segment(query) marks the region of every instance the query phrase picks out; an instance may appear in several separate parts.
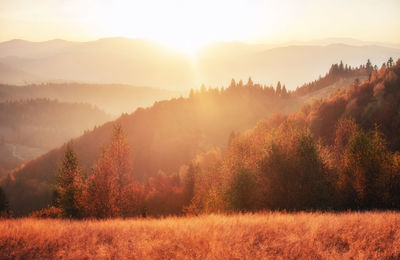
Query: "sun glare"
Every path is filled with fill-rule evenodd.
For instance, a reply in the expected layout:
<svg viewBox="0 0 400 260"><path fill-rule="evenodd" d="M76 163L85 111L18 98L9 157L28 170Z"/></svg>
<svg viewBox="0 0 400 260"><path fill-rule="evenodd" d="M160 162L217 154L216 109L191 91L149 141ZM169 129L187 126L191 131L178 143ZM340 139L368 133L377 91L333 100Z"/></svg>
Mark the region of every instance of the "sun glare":
<svg viewBox="0 0 400 260"><path fill-rule="evenodd" d="M191 59L195 59L199 50L203 47L208 43L212 42L211 38L209 41L201 40L193 38L178 38L172 37L170 38L163 38L155 39L155 42L156 41L165 47L177 52L184 54L187 58Z"/></svg>
<svg viewBox="0 0 400 260"><path fill-rule="evenodd" d="M168 1L131 2L127 1L119 0L117 4L107 8L106 10L102 7L98 7L98 13L99 17L95 20L102 21L96 25L98 31L104 35L104 31L107 31L107 36L122 36L132 38L144 38L153 40L169 48L182 53L191 58L195 57L198 50L206 44L217 41L230 41L239 40L246 41L250 39L254 33L260 27L254 26L260 17L255 7L251 8L244 8L245 4L241 1L237 2L232 2L225 0L218 2L207 0L201 2L185 1L178 0ZM99 19L104 16L105 12L111 18L106 20ZM246 17L248 18L238 20L238 17ZM254 17L249 19L250 15Z"/></svg>

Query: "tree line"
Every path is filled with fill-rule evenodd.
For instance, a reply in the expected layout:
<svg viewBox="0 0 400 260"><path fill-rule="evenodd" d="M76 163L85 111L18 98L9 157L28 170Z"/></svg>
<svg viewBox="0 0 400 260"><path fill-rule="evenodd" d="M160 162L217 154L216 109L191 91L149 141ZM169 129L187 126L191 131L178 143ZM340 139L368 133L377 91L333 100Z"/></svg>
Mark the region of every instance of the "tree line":
<svg viewBox="0 0 400 260"><path fill-rule="evenodd" d="M115 122L122 124L128 135L112 134L105 126L95 130L74 141L71 145L78 170L72 185L77 214L69 215L62 209L63 186L61 178L57 177L57 193L51 195L57 208L51 208L34 214L61 214L67 217L106 217L155 216L217 212L252 211L270 209L303 210L325 209L340 210L354 209L397 208L398 152L400 148L398 109L400 105L400 63L372 71L368 80L337 91L329 98L303 106L299 112L286 115L279 113L259 122L253 130L241 133L224 131L228 129L237 129L229 123L244 125L254 113L264 113L279 103L280 110L294 98L291 94L288 99L272 94L271 88L255 84L250 80L245 84L235 83L223 90L211 89L195 92L189 98L158 102L152 108L137 111L132 115L125 115ZM111 152L113 141L94 159L91 144L105 139L105 134L124 137L122 143L128 143L129 150L123 153ZM56 170L44 163L27 165L24 170L33 169L49 180ZM126 166L121 174L112 161L115 154L125 154ZM205 145L202 135L224 141L228 145ZM46 158L52 162L60 158L54 150ZM151 165L164 170L143 174ZM193 142L198 140L203 149L192 149ZM138 138L147 142L132 142L131 138ZM14 185L21 187L22 182L14 181ZM151 155L153 164L149 163L149 157L145 154ZM140 123L133 126L127 121ZM89 162L93 162L90 167L84 167ZM190 159L183 160L183 153ZM39 187L46 186L33 181ZM169 163L163 165L159 159ZM109 129L113 124L105 124ZM197 133L193 137L187 133ZM174 167L164 167L173 163ZM50 197L50 191L45 194Z"/></svg>
<svg viewBox="0 0 400 260"><path fill-rule="evenodd" d="M154 216L177 214L198 214L214 212L242 212L264 210L343 210L400 209L400 159L398 137L394 134L399 128L400 121L396 121L400 99L400 60L396 65L373 72L368 80L347 90L338 91L329 98L304 107L300 112L285 116L278 113L267 120L261 121L252 129L241 134L231 133L226 149L212 149L197 156L187 165L183 165L177 173L170 175L161 173L145 182L135 181L129 158L129 149L120 126L115 126L110 146L104 150L88 177L83 177L72 149L67 147L57 183L57 204L63 217L109 217Z"/></svg>

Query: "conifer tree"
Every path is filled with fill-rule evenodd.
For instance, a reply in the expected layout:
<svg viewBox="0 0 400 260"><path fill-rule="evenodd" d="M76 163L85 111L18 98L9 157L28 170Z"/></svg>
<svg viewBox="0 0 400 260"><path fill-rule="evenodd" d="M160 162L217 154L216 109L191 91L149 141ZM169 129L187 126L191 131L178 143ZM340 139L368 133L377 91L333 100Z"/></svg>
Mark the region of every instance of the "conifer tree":
<svg viewBox="0 0 400 260"><path fill-rule="evenodd" d="M287 89L286 88L284 84L282 88L281 95L283 97L287 97L288 95Z"/></svg>
<svg viewBox="0 0 400 260"><path fill-rule="evenodd" d="M57 205L61 210L63 216L69 218L75 218L80 217L81 211L79 205L79 200L81 195L82 187L82 180L81 171L80 171L77 157L70 144L68 144L65 151L61 166L58 171L57 178L56 191L58 196L56 200Z"/></svg>
<svg viewBox="0 0 400 260"><path fill-rule="evenodd" d="M4 192L2 188L0 186L0 213L5 212L9 209L8 201Z"/></svg>
<svg viewBox="0 0 400 260"><path fill-rule="evenodd" d="M281 85L280 81L278 81L276 89L276 95L281 96L282 88L281 90Z"/></svg>
<svg viewBox="0 0 400 260"><path fill-rule="evenodd" d="M250 76L248 79L247 85L246 83L247 87L253 87L253 82Z"/></svg>
<svg viewBox="0 0 400 260"><path fill-rule="evenodd" d="M387 63L388 68L389 67L392 67L393 65L393 59L394 58L390 57Z"/></svg>
<svg viewBox="0 0 400 260"><path fill-rule="evenodd" d="M231 82L229 87L232 88L236 87L236 83L235 79L232 78Z"/></svg>

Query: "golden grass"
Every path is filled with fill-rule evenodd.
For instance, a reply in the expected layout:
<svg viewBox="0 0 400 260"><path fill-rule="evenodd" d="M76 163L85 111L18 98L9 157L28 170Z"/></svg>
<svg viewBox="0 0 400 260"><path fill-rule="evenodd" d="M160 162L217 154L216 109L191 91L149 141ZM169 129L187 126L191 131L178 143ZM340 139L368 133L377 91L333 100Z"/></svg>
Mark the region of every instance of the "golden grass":
<svg viewBox="0 0 400 260"><path fill-rule="evenodd" d="M40 258L53 259L58 258L79 259L83 258L110 259L253 259L304 258L308 259L389 258L399 259L400 255L400 213L390 212L368 212L364 213L345 213L341 214L325 213L297 213L293 214L275 213L267 213L236 215L208 215L197 217L191 217L156 219L106 220L102 221L92 220L79 221L31 219L0 220L0 259L9 258L19 258L23 259Z"/></svg>

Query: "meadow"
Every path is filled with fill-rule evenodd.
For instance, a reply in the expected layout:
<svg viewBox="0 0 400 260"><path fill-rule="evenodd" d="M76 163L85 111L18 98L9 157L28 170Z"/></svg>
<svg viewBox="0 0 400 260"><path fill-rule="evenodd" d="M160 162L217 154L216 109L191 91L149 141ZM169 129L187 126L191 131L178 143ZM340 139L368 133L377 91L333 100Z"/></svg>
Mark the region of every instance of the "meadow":
<svg viewBox="0 0 400 260"><path fill-rule="evenodd" d="M251 214L221 215L206 215L190 217L170 217L159 219L66 220L25 218L0 220L0 259L57 259L61 258L74 259L193 259L319 259L398 259L400 255L400 213L388 211L383 212L311 213L288 213L270 212Z"/></svg>

